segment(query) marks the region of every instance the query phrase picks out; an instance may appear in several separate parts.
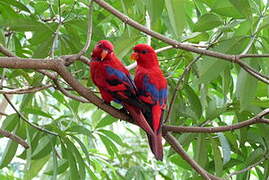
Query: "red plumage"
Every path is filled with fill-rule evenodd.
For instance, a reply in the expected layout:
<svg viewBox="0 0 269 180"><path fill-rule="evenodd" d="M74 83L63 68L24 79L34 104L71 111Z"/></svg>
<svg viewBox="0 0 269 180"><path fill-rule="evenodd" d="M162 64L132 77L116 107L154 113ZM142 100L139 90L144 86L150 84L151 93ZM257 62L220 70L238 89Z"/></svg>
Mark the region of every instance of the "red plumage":
<svg viewBox="0 0 269 180"><path fill-rule="evenodd" d="M148 135L149 143L152 151L156 158L156 159L161 160L163 159L162 134L161 130L163 110L164 110L166 106L167 94L167 82L159 66L158 59L156 54L153 48L145 44L138 44L133 48L134 52L131 58L136 60L138 65L136 71L135 79L134 79L137 90L138 88L139 99L147 105L147 108L144 108L143 114L151 127L153 129L154 135Z"/></svg>
<svg viewBox="0 0 269 180"><path fill-rule="evenodd" d="M94 83L99 89L102 97L106 103L110 103L112 101L122 104L124 108L128 111L137 124L149 134L153 134L153 132L147 121L145 119L140 109L143 105L141 103L138 99L136 93L136 89L134 83L130 77L130 75L128 71L116 56L114 53L114 48L111 42L106 40L102 40L98 42L93 50L91 58L90 67L91 77Z"/></svg>

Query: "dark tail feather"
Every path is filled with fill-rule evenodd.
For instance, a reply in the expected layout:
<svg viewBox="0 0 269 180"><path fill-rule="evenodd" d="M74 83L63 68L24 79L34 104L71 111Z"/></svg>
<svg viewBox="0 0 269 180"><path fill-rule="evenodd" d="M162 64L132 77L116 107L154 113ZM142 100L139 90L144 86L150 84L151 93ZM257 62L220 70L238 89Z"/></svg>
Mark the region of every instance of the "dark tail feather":
<svg viewBox="0 0 269 180"><path fill-rule="evenodd" d="M136 124L140 127L148 134L152 136L154 136L153 130L152 129L146 120L144 116L141 111L137 108L130 105L125 104L124 107L125 105L125 107L128 111L132 117L135 121Z"/></svg>
<svg viewBox="0 0 269 180"><path fill-rule="evenodd" d="M153 152L154 155L156 159L162 161L163 159L163 153L162 138L162 133L160 132L156 134L155 134L152 136L148 135L149 144L152 152Z"/></svg>

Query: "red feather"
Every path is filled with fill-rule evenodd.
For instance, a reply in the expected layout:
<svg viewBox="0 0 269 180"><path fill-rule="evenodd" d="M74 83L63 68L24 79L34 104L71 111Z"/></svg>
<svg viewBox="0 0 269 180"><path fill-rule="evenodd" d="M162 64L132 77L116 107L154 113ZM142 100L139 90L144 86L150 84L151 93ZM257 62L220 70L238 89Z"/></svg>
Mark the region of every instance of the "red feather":
<svg viewBox="0 0 269 180"><path fill-rule="evenodd" d="M161 129L162 121L162 117L163 111L166 107L167 91L167 82L163 75L158 62L157 56L153 48L145 44L139 44L134 47L134 52L131 58L136 60L138 65L136 71L135 80L135 84L137 88L140 95L138 98L148 106L150 110L144 110L143 113L150 125L153 130L154 135L148 135L149 142L151 149L157 160L162 160L163 158L162 135Z"/></svg>
<svg viewBox="0 0 269 180"><path fill-rule="evenodd" d="M94 83L99 89L102 97L106 103L110 103L112 101L120 102L124 107L130 114L135 121L135 123L143 129L149 134L154 134L150 126L144 117L138 106L142 106L137 97L136 90L133 81L131 80L129 72L115 55L113 51L115 50L111 42L104 40L100 40L97 44L94 49L92 55L92 60L90 63L90 67L91 77Z"/></svg>

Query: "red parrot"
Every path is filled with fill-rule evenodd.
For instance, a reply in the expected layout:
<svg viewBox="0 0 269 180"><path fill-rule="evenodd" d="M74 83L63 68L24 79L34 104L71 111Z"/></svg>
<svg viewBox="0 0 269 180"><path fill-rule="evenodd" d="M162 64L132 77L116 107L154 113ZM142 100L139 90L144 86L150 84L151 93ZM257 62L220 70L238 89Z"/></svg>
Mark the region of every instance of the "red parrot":
<svg viewBox="0 0 269 180"><path fill-rule="evenodd" d="M100 40L95 46L92 53L91 58L90 67L91 77L94 83L99 89L104 102L110 104L111 101L114 101L123 105L123 106L130 114L134 120L136 124L146 131L149 134L154 134L150 126L146 120L140 109L143 105L138 99L136 95L137 91L133 81L130 76L128 71L114 53L114 48L111 42L104 40Z"/></svg>
<svg viewBox="0 0 269 180"><path fill-rule="evenodd" d="M143 113L146 119L150 125L153 130L154 135L148 134L149 144L153 153L158 161L163 159L162 134L161 128L162 124L162 118L163 112L166 106L167 94L167 82L159 66L157 55L152 47L145 44L138 44L133 48L134 52L132 53L131 58L137 61L137 65L134 82L138 90L138 98L146 104L147 108L144 108Z"/></svg>

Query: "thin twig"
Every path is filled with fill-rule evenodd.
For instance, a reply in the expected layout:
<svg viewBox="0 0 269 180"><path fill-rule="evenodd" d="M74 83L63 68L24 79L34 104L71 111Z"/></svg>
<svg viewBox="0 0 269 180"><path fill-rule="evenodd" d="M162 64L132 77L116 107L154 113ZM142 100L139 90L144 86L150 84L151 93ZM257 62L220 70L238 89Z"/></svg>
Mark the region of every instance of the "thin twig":
<svg viewBox="0 0 269 180"><path fill-rule="evenodd" d="M71 56L64 61L66 61L66 65L68 65L74 62L75 60L80 59L81 59L80 57L84 54L85 54L89 47L91 42L92 32L92 22L93 6L93 1L91 1L89 6L88 21L88 22L87 39L85 44L83 48L79 53L72 56Z"/></svg>
<svg viewBox="0 0 269 180"><path fill-rule="evenodd" d="M248 53L248 52L254 43L256 38L258 34L259 29L263 21L262 21L264 16L267 11L268 6L265 6L263 11L261 15L259 17L258 22L253 33L252 33L250 41L247 46L241 54L243 55Z"/></svg>
<svg viewBox="0 0 269 180"><path fill-rule="evenodd" d="M20 137L5 130L1 129L0 130L0 134L16 142L21 145L26 149L30 147L29 146L26 141L25 141L21 138Z"/></svg>
<svg viewBox="0 0 269 180"><path fill-rule="evenodd" d="M243 121L236 124L226 126L212 127L195 127L177 126L163 125L161 129L165 132L169 131L181 133L186 132L212 133L228 131L230 131L242 128L253 124L262 123L269 124L269 120L268 120L262 117L269 114L269 108L264 110L252 118L248 120Z"/></svg>
<svg viewBox="0 0 269 180"><path fill-rule="evenodd" d="M40 127L39 126L32 123L28 121L26 117L23 117L25 116L21 114L9 99L7 96L8 95L3 94L4 98L6 99L8 103L12 108L22 119L22 120L34 128L40 131L56 136L58 136L58 134L50 131L44 128Z"/></svg>
<svg viewBox="0 0 269 180"><path fill-rule="evenodd" d="M7 116L9 115L3 112L0 112L0 116Z"/></svg>
<svg viewBox="0 0 269 180"><path fill-rule="evenodd" d="M51 84L49 85L39 86L35 87L23 88L18 89L6 90L0 90L0 94L22 94L33 93L49 88L54 86Z"/></svg>
<svg viewBox="0 0 269 180"><path fill-rule="evenodd" d="M265 155L262 159L255 163L239 171L236 171L228 175L227 177L230 178L235 175L241 174L252 169L253 168L257 166L269 158L267 157Z"/></svg>
<svg viewBox="0 0 269 180"><path fill-rule="evenodd" d="M59 80L53 80L55 84L57 89L59 90L66 96L77 101L79 101L84 103L88 103L90 102L86 99L80 96L77 96L70 93L65 89L61 87L58 81Z"/></svg>

